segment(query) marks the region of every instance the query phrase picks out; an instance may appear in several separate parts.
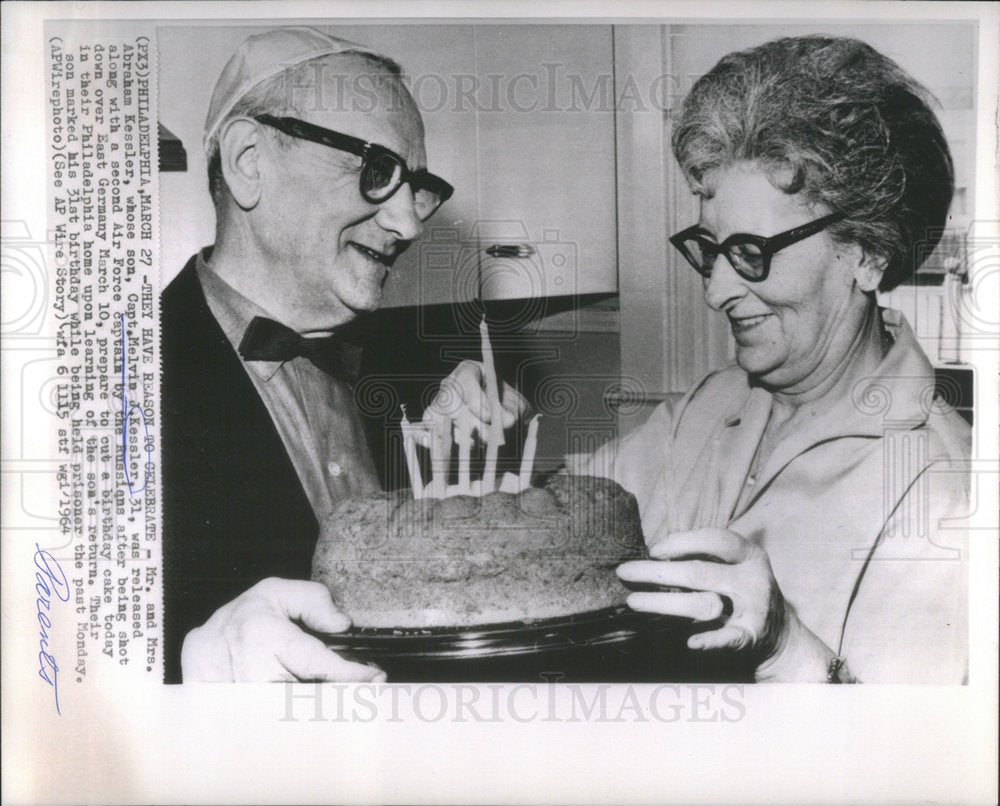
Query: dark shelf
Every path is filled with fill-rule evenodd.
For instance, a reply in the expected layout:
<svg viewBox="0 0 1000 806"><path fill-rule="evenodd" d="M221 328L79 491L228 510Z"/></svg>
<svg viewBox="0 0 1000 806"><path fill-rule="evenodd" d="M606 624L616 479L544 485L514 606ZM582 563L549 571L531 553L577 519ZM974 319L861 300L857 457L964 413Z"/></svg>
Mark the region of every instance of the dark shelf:
<svg viewBox="0 0 1000 806"><path fill-rule="evenodd" d="M159 159L159 172L187 172L187 158L185 149L180 139L170 132L162 123L158 123Z"/></svg>

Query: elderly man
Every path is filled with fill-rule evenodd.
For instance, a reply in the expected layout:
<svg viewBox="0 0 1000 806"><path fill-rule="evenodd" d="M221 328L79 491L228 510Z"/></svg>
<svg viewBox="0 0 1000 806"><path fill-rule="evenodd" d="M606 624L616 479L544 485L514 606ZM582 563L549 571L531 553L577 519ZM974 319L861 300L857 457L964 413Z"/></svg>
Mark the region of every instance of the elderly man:
<svg viewBox="0 0 1000 806"><path fill-rule="evenodd" d="M205 680L373 680L381 671L339 658L301 628L334 633L350 626L322 585L307 581L319 524L340 500L379 489L351 389L352 351L335 331L380 304L383 284L395 260L420 233L423 224L453 192L449 184L426 170L422 120L394 62L368 49L306 28L288 28L250 37L227 64L213 94L205 129L210 185L217 216L216 243L193 257L162 296L165 637L166 680ZM479 367L465 363L451 376L474 415L484 411ZM505 427L512 424L524 402L505 386Z"/></svg>

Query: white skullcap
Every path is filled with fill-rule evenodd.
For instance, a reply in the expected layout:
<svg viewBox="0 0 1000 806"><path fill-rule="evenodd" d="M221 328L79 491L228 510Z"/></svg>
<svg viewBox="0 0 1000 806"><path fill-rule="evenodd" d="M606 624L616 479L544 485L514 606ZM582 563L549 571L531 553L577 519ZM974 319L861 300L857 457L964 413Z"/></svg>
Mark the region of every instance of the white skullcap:
<svg viewBox="0 0 1000 806"><path fill-rule="evenodd" d="M329 36L309 27L286 27L250 36L237 50L226 65L215 86L206 121L204 143L207 151L208 144L220 125L236 104L254 87L287 69L318 57L350 51L365 53L381 57L377 52L349 41Z"/></svg>

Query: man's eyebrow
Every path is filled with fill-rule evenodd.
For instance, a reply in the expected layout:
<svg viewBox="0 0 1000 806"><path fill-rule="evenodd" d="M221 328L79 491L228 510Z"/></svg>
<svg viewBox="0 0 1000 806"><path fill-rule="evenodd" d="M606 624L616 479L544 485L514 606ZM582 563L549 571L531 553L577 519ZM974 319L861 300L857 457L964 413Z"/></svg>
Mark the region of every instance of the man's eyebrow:
<svg viewBox="0 0 1000 806"><path fill-rule="evenodd" d="M388 152L403 162L411 172L416 172L422 170L427 170L426 163L422 164L418 164L418 168L411 168L409 160L405 159L399 152L377 141L366 141L371 145Z"/></svg>

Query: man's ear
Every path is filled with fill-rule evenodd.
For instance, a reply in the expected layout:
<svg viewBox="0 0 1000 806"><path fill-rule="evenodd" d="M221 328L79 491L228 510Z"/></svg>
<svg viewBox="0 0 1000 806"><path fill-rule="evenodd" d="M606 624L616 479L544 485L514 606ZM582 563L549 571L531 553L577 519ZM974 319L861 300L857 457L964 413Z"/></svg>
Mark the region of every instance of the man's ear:
<svg viewBox="0 0 1000 806"><path fill-rule="evenodd" d="M245 210L253 209L260 200L262 185L259 165L261 140L259 129L255 122L246 118L236 118L223 125L219 136L221 167L226 184L236 203Z"/></svg>
<svg viewBox="0 0 1000 806"><path fill-rule="evenodd" d="M881 282L887 263L887 258L880 256L868 254L859 248L859 257L854 272L856 283L863 292L870 293L877 290Z"/></svg>

